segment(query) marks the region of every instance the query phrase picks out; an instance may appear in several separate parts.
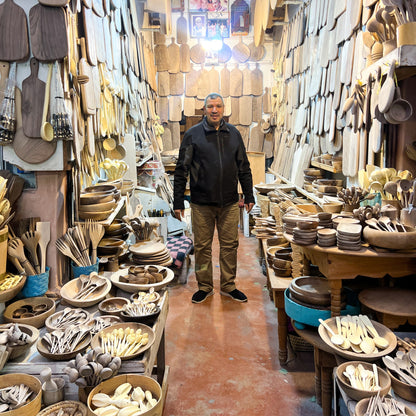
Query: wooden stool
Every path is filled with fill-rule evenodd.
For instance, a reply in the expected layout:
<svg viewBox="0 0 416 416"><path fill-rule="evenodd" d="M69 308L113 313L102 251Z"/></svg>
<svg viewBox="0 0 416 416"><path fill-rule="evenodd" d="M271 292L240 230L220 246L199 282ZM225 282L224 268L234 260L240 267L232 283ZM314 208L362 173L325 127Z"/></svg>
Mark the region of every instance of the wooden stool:
<svg viewBox="0 0 416 416"><path fill-rule="evenodd" d="M378 288L366 289L360 292L359 297L359 301L365 306L371 310L376 312L377 320L389 328L394 329L408 322L412 325L416 325L416 291L407 289L395 288L386 288Z"/></svg>

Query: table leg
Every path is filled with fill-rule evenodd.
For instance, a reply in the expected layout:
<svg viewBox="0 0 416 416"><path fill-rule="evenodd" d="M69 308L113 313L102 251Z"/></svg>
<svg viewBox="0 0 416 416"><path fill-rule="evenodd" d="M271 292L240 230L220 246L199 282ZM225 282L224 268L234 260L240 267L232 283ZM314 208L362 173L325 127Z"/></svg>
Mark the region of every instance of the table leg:
<svg viewBox="0 0 416 416"><path fill-rule="evenodd" d="M329 281L331 293L331 315L332 317L336 316L340 316L341 312L341 298L342 280L334 280L328 279Z"/></svg>
<svg viewBox="0 0 416 416"><path fill-rule="evenodd" d="M165 331L163 330L160 342L159 348L157 352L157 380L161 385L162 383L164 378L165 370Z"/></svg>
<svg viewBox="0 0 416 416"><path fill-rule="evenodd" d="M321 367L319 361L319 351L317 347L314 347L314 357L315 377L315 391L316 401L318 405L322 406L322 398L321 377Z"/></svg>
<svg viewBox="0 0 416 416"><path fill-rule="evenodd" d="M274 297L275 305L277 309L278 331L279 351L279 360L280 364L286 364L288 355L287 350L287 316L285 311L284 300L284 290L281 291L274 291Z"/></svg>
<svg viewBox="0 0 416 416"><path fill-rule="evenodd" d="M314 346L315 379L315 386L317 403L321 405L323 412L323 416L331 416L332 408L332 377L333 369L336 364L335 356Z"/></svg>

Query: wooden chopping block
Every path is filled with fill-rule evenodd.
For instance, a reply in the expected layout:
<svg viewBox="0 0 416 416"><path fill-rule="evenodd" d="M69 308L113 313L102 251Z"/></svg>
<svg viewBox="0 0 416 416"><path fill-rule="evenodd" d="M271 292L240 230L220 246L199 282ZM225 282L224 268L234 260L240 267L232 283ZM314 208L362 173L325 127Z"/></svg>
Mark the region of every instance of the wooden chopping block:
<svg viewBox="0 0 416 416"><path fill-rule="evenodd" d="M214 65L213 65L208 73L209 84L212 92L217 92L221 89L219 87L220 83L219 74Z"/></svg>
<svg viewBox="0 0 416 416"><path fill-rule="evenodd" d="M259 123L261 121L263 112L262 110L263 98L260 94L259 96L253 96L252 99L252 120L255 122Z"/></svg>
<svg viewBox="0 0 416 416"><path fill-rule="evenodd" d="M159 97L159 98L156 104L157 104L157 112L160 118L161 122L163 122L168 121L169 107L168 101L168 97Z"/></svg>
<svg viewBox="0 0 416 416"><path fill-rule="evenodd" d="M225 63L223 68L220 72L220 94L225 98L230 96L230 72Z"/></svg>
<svg viewBox="0 0 416 416"><path fill-rule="evenodd" d="M97 15L93 13L94 27L94 31L96 47L96 53L97 61L100 63L104 63L106 60L106 53L104 33L103 24L103 19Z"/></svg>
<svg viewBox="0 0 416 416"><path fill-rule="evenodd" d="M230 47L224 42L222 47L218 52L218 63L224 63L228 62L231 58L232 55L232 51Z"/></svg>
<svg viewBox="0 0 416 416"><path fill-rule="evenodd" d="M180 146L180 126L179 122L169 122L169 128L171 132L172 138L172 149L178 149Z"/></svg>
<svg viewBox="0 0 416 416"><path fill-rule="evenodd" d="M24 134L29 137L40 138L40 132L42 121L42 115L46 84L38 78L39 62L34 58L30 59L31 75L22 82L22 117Z"/></svg>
<svg viewBox="0 0 416 416"><path fill-rule="evenodd" d="M96 66L97 64L96 44L95 35L95 30L94 32L95 25L94 23L95 21L92 10L85 7L82 8L84 28L86 47L87 56L88 60L91 65Z"/></svg>
<svg viewBox="0 0 416 416"><path fill-rule="evenodd" d="M256 96L261 96L263 93L263 72L260 70L258 62L255 69L251 71L251 84L252 94Z"/></svg>
<svg viewBox="0 0 416 416"><path fill-rule="evenodd" d="M249 59L250 55L250 51L249 47L242 42L242 37L240 37L240 41L232 48L232 55L235 60L241 63L244 63Z"/></svg>
<svg viewBox="0 0 416 416"><path fill-rule="evenodd" d="M229 96L224 98L224 116L229 117L231 114L231 97Z"/></svg>
<svg viewBox="0 0 416 416"><path fill-rule="evenodd" d="M113 66L116 70L121 68L121 49L120 36L116 30L115 25L114 19L111 19L110 22L111 47L113 59Z"/></svg>
<svg viewBox="0 0 416 416"><path fill-rule="evenodd" d="M198 82L198 85L197 98L201 100L204 100L208 94L212 92L210 87L209 80L208 70L202 67L200 71Z"/></svg>
<svg viewBox="0 0 416 416"><path fill-rule="evenodd" d="M246 149L247 151L249 141L250 133L250 127L248 126L238 125L234 126L237 128L240 133L242 137L243 142Z"/></svg>
<svg viewBox="0 0 416 416"><path fill-rule="evenodd" d="M154 44L157 45L165 45L166 41L166 35L163 34L159 31L155 31L153 32L153 36Z"/></svg>
<svg viewBox="0 0 416 416"><path fill-rule="evenodd" d="M188 44L185 43L180 45L180 72L185 73L187 73L191 71L191 70L190 49Z"/></svg>
<svg viewBox="0 0 416 416"><path fill-rule="evenodd" d="M176 35L177 43L180 44L187 44L188 39L187 34L187 21L185 17L184 17L182 13L181 16L177 19L176 26Z"/></svg>
<svg viewBox="0 0 416 416"><path fill-rule="evenodd" d="M86 57L85 42L85 38L80 38L82 56L79 62L79 71L80 75L88 76L88 81L82 84L81 85L82 108L85 115L92 115L96 113L95 97L94 93L93 78L92 71Z"/></svg>
<svg viewBox="0 0 416 416"><path fill-rule="evenodd" d="M231 114L229 118L229 122L234 125L240 124L239 121L239 97L231 97Z"/></svg>
<svg viewBox="0 0 416 416"><path fill-rule="evenodd" d="M158 72L162 72L167 71L169 70L168 59L168 53L167 46L165 45L158 45L160 44L156 45L154 49L155 61L156 67Z"/></svg>
<svg viewBox="0 0 416 416"><path fill-rule="evenodd" d="M172 135L170 129L169 129L167 124L165 124L164 127L164 132L162 135L163 149L166 151L171 150L173 149L172 140Z"/></svg>
<svg viewBox="0 0 416 416"><path fill-rule="evenodd" d="M248 146L248 151L253 152L262 152L263 148L264 139L264 135L259 124L257 124L250 128L250 134Z"/></svg>
<svg viewBox="0 0 416 416"><path fill-rule="evenodd" d="M184 91L184 77L182 72L179 72L175 73L169 73L169 77L170 95L183 95Z"/></svg>
<svg viewBox="0 0 416 416"><path fill-rule="evenodd" d="M242 86L243 76L242 71L238 68L237 64L236 67L231 71L230 76L230 95L233 97L240 97L242 94Z"/></svg>
<svg viewBox="0 0 416 416"><path fill-rule="evenodd" d="M193 68L192 67L191 71L185 74L185 95L189 97L196 97L198 93L198 82L200 74L200 71L198 71Z"/></svg>
<svg viewBox="0 0 416 416"><path fill-rule="evenodd" d="M48 142L40 138L33 138L27 137L24 133L22 126L21 97L20 89L16 88L15 91L16 115L16 131L13 143L13 149L18 157L27 163L38 164L46 161L55 153L57 146L57 141Z"/></svg>
<svg viewBox="0 0 416 416"><path fill-rule="evenodd" d="M182 117L182 103L181 96L171 96L169 99L169 121L174 121L178 122L181 121Z"/></svg>
<svg viewBox="0 0 416 416"><path fill-rule="evenodd" d="M157 72L158 88L158 92L159 96L164 97L169 95L170 91L170 75L168 71L165 71L161 72Z"/></svg>
<svg viewBox="0 0 416 416"><path fill-rule="evenodd" d="M68 50L68 46L66 25L65 14L62 8L45 6L37 4L30 9L29 16L31 43L32 53L35 58L42 62L50 62L56 60L60 60L67 56ZM17 24L17 21L12 24Z"/></svg>
<svg viewBox="0 0 416 416"><path fill-rule="evenodd" d="M175 40L172 36L171 40L171 44L167 47L168 71L170 73L176 73L180 72L180 50L179 45L175 43Z"/></svg>
<svg viewBox="0 0 416 416"><path fill-rule="evenodd" d="M0 61L24 61L28 59L30 53L29 46L28 26L26 14L23 8L15 4L13 0L5 0L0 6Z"/></svg>
<svg viewBox="0 0 416 416"><path fill-rule="evenodd" d="M204 99L200 99L196 97L195 98L195 108L196 110L200 110L203 109L204 105Z"/></svg>
<svg viewBox="0 0 416 416"><path fill-rule="evenodd" d="M264 137L263 151L265 154L265 158L267 159L272 157L273 156L274 146L274 136L273 132L268 132Z"/></svg>
<svg viewBox="0 0 416 416"><path fill-rule="evenodd" d="M248 46L250 50L250 61L252 61L257 62L262 60L265 54L265 49L264 45L262 45L256 46L254 42L251 42Z"/></svg>
<svg viewBox="0 0 416 416"><path fill-rule="evenodd" d="M205 61L205 52L204 48L200 44L198 38L198 43L190 48L190 57L192 61L193 62L197 64L203 64Z"/></svg>
<svg viewBox="0 0 416 416"><path fill-rule="evenodd" d="M108 71L113 69L113 61L111 41L110 24L109 16L105 16L102 20L103 31L104 35L104 42L106 54L106 60L105 60L107 67Z"/></svg>
<svg viewBox="0 0 416 416"><path fill-rule="evenodd" d="M265 87L264 93L263 96L263 111L265 114L269 114L272 113L271 96L270 88L269 87Z"/></svg>
<svg viewBox="0 0 416 416"><path fill-rule="evenodd" d="M193 97L184 96L184 114L186 117L190 117L195 115L195 98Z"/></svg>
<svg viewBox="0 0 416 416"><path fill-rule="evenodd" d="M252 95L248 96L244 95L239 98L239 124L248 126L251 125L252 121Z"/></svg>
<svg viewBox="0 0 416 416"><path fill-rule="evenodd" d="M251 77L251 71L248 65L245 65L244 69L242 71L242 87L243 95L250 95L252 94Z"/></svg>

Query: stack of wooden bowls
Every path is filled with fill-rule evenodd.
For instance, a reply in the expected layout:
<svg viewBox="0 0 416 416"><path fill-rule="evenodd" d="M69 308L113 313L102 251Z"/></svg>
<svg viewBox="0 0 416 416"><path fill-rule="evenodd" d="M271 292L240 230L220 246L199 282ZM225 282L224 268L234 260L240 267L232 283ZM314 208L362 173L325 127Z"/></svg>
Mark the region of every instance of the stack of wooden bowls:
<svg viewBox="0 0 416 416"><path fill-rule="evenodd" d="M117 257L127 250L127 246L126 242L122 239L117 237L107 237L102 239L99 243L97 247L97 254L100 258L105 256L112 257Z"/></svg>
<svg viewBox="0 0 416 416"><path fill-rule="evenodd" d="M313 191L318 197L329 196L336 197L338 192L342 190L342 180L324 179L318 179L313 182Z"/></svg>
<svg viewBox="0 0 416 416"><path fill-rule="evenodd" d="M335 230L331 228L324 228L317 231L317 242L319 246L324 247L331 247L336 245L337 243L336 230Z"/></svg>
<svg viewBox="0 0 416 416"><path fill-rule="evenodd" d="M107 185L97 185L86 188L80 195L79 208L79 217L82 219L89 219L99 221L107 219L109 215L113 212L117 205L117 202L120 198L120 191L113 185L105 184Z"/></svg>
<svg viewBox="0 0 416 416"><path fill-rule="evenodd" d="M289 286L290 295L292 300L302 305L314 308L329 307L331 302L330 297L330 288L327 279L317 276L301 276L292 280Z"/></svg>
<svg viewBox="0 0 416 416"><path fill-rule="evenodd" d="M304 219L296 222L296 226L293 230L293 239L296 244L303 245L308 245L316 243L317 235L317 228L319 224L319 220L308 219Z"/></svg>
<svg viewBox="0 0 416 416"><path fill-rule="evenodd" d="M121 219L116 219L109 225L105 225L104 227L105 231L104 238L109 237L115 237L125 241L129 236L130 233L128 225Z"/></svg>
<svg viewBox="0 0 416 416"><path fill-rule="evenodd" d="M362 247L361 242L361 238L362 228L361 224L356 224L340 223L337 227L337 245L339 249L344 250L348 250L359 251Z"/></svg>
<svg viewBox="0 0 416 416"><path fill-rule="evenodd" d="M122 185L120 191L121 191L121 195L124 196L128 194L129 195L131 195L134 189L134 184L132 180L130 179L123 179L122 181Z"/></svg>
<svg viewBox="0 0 416 416"><path fill-rule="evenodd" d="M332 214L329 212L319 212L317 215L319 222L319 227L326 228L333 228L332 219Z"/></svg>
<svg viewBox="0 0 416 416"><path fill-rule="evenodd" d="M313 192L313 186L312 184L315 180L323 178L323 175L321 170L319 169L313 168L309 168L304 170L304 189L309 192Z"/></svg>

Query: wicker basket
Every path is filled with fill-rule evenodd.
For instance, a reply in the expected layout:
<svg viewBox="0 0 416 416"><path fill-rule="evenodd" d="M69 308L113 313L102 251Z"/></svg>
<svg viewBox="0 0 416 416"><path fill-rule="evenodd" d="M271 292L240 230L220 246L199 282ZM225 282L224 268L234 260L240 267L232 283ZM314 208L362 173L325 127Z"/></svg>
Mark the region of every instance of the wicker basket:
<svg viewBox="0 0 416 416"><path fill-rule="evenodd" d="M297 335L293 334L288 334L289 341L291 346L294 351L299 352L309 352L313 351L313 345L306 341L301 337Z"/></svg>

